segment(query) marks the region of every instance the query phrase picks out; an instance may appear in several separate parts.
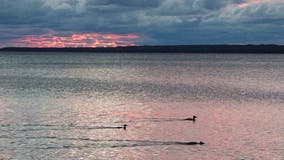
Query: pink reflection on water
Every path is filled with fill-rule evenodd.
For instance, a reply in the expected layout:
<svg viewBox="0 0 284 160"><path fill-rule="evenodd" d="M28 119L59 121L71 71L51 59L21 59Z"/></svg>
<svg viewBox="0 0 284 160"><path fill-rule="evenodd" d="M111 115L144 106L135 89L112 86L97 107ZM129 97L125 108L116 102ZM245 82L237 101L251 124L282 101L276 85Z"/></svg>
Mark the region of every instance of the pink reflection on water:
<svg viewBox="0 0 284 160"><path fill-rule="evenodd" d="M280 113L273 108L278 106L269 107L269 104L250 103L242 104L238 104L234 105L226 103L215 102L215 105L211 105L208 111L200 121L204 138L208 143L208 148L212 155L217 155L216 159L225 158L231 159L236 158L246 158L266 159L275 158L280 155L270 152L279 142L277 137L280 137L279 132L280 131L276 131L278 124L283 118L274 118L279 117Z"/></svg>
<svg viewBox="0 0 284 160"><path fill-rule="evenodd" d="M195 123L191 123L183 121L168 121L154 122L150 120L131 122L129 130L122 137L130 139L134 139L156 141L173 142L178 141L182 142L191 141L203 141L207 144L203 146L183 146L175 145L147 146L151 149L150 153L142 149L136 152L140 155L140 159L144 159L159 158L163 159L172 158L186 159L190 158L205 159L249 159L253 158L258 159L268 159L272 158L281 159L279 151L273 153L272 150L276 150L281 148L283 137L279 134L283 128L282 126L283 116L281 117L283 110L280 106L263 103L238 103L232 104L224 102L212 102L202 102L198 103L186 102L158 103L146 103L143 110L139 108L140 112L127 110L136 116L131 115L129 118L147 116L143 118L153 117L168 118L183 118L195 114L199 117ZM153 110L147 110L148 107ZM151 111L146 113L142 111Z"/></svg>

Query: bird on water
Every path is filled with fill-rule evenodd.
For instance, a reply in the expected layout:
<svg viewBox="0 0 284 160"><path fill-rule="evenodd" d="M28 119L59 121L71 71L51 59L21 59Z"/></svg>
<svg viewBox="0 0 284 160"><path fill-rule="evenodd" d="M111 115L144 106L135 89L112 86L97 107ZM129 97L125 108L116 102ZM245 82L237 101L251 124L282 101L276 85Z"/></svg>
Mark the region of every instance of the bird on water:
<svg viewBox="0 0 284 160"><path fill-rule="evenodd" d="M124 126L114 127L110 127L113 128L122 129L126 130L128 125L126 124L122 125Z"/></svg>
<svg viewBox="0 0 284 160"><path fill-rule="evenodd" d="M201 141L199 142L175 142L175 144L186 145L201 145L205 144L205 143Z"/></svg>
<svg viewBox="0 0 284 160"><path fill-rule="evenodd" d="M194 115L192 118L187 118L182 120L192 121L195 122L195 121L197 117L197 116Z"/></svg>
<svg viewBox="0 0 284 160"><path fill-rule="evenodd" d="M199 142L190 142L184 143L187 145L201 145L205 144L205 143L201 141Z"/></svg>
<svg viewBox="0 0 284 160"><path fill-rule="evenodd" d="M126 124L125 124L120 128L123 128L125 131L128 125Z"/></svg>

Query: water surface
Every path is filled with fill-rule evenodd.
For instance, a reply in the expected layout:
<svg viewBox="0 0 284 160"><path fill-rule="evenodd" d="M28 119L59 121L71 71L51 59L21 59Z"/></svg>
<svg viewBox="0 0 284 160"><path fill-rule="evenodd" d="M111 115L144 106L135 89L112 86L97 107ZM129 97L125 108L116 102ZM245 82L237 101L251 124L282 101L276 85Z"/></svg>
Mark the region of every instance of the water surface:
<svg viewBox="0 0 284 160"><path fill-rule="evenodd" d="M128 159L201 159L205 160L220 159L236 160L247 159L265 160L270 159L280 160L284 158L284 55L205 54L102 54L80 53L2 53L0 55L0 159ZM197 114L198 118L195 123L180 120ZM184 142L195 142L204 141L205 145L184 145ZM128 127L125 131L119 127L127 123Z"/></svg>

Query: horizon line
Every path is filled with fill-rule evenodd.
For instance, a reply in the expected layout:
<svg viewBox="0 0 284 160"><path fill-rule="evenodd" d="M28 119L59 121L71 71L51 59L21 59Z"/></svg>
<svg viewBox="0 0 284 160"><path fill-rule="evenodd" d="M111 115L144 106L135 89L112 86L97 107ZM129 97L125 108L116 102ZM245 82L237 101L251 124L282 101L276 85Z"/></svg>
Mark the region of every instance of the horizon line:
<svg viewBox="0 0 284 160"><path fill-rule="evenodd" d="M4 49L15 48L38 49L62 49L67 48L71 49L84 48L92 49L101 48L125 48L146 47L166 47L183 46L284 46L284 44L272 44L274 43L268 44L248 44L223 44L219 43L221 44L173 44L149 45L139 45L131 46L133 45L125 46L118 46L100 47L28 47L30 46L24 47L8 47L10 46L4 47L0 47L0 50Z"/></svg>

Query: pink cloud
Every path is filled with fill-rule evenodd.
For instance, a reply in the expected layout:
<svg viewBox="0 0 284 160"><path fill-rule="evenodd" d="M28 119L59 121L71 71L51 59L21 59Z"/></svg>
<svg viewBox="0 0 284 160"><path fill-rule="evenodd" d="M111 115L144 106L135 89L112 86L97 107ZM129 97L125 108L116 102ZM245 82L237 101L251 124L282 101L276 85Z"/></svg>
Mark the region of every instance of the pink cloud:
<svg viewBox="0 0 284 160"><path fill-rule="evenodd" d="M52 33L47 33L49 34L35 35L27 35L21 38L13 39L3 44L3 45L11 47L105 47L128 46L133 46L137 45L134 41L140 38L138 35L132 34L111 34L89 33L71 33L64 35L59 35Z"/></svg>
<svg viewBox="0 0 284 160"><path fill-rule="evenodd" d="M246 0L248 1L238 4L238 7L246 7L254 4L261 3L272 2L272 0Z"/></svg>

